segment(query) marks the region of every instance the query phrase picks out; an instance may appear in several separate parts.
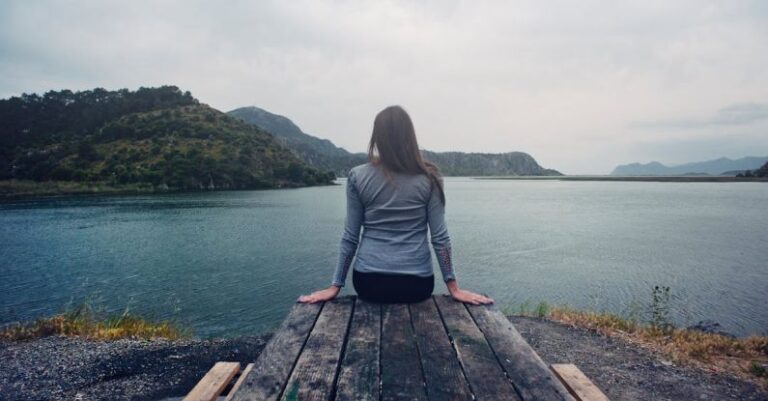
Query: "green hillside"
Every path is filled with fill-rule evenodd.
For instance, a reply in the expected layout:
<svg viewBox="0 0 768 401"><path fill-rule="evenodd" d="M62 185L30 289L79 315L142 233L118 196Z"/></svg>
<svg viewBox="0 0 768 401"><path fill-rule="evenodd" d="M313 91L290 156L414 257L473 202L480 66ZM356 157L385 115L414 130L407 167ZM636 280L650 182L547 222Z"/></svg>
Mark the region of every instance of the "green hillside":
<svg viewBox="0 0 768 401"><path fill-rule="evenodd" d="M310 167L265 131L240 121L199 102L187 92L183 93L176 87L167 86L158 88L143 88L136 91L107 91L102 89L80 92L65 91L49 92L42 96L26 95L0 101L0 180L23 180L28 188L30 183L69 182L104 185L116 188L140 186L154 190L243 189L304 186L330 183L334 178L333 174ZM5 184L0 191L13 192L13 185Z"/></svg>

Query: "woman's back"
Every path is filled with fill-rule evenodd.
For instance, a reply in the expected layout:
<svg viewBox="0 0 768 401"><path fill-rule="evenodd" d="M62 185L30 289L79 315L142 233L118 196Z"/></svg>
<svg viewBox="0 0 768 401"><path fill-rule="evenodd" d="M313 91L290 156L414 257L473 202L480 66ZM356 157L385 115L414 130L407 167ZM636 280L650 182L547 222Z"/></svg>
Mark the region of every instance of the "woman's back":
<svg viewBox="0 0 768 401"><path fill-rule="evenodd" d="M444 219L444 208L435 185L425 174L385 173L382 167L368 163L350 169L347 184L347 216L341 244L339 263L333 279L334 285L342 285L356 252L354 269L359 272L372 273L406 274L424 277L433 275L428 233L437 254L439 263L444 276L453 277L450 261L450 241Z"/></svg>
<svg viewBox="0 0 768 401"><path fill-rule="evenodd" d="M362 238L358 248L355 269L362 272L371 272L413 274L421 276L428 276L432 274L431 257L427 238L428 230L428 207L432 191L432 183L426 175L390 173L390 178L385 175L382 168L367 163L356 167L350 171L349 185L354 185L363 209L362 225L363 229Z"/></svg>

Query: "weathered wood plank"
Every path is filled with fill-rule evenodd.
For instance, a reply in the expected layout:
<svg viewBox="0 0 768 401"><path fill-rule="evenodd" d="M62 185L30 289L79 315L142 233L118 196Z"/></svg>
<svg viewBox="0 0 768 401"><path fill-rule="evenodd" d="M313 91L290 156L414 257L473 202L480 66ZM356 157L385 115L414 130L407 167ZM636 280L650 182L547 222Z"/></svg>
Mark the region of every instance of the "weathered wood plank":
<svg viewBox="0 0 768 401"><path fill-rule="evenodd" d="M423 401L427 400L418 350L411 324L407 305L403 304L382 305L381 371L381 401Z"/></svg>
<svg viewBox="0 0 768 401"><path fill-rule="evenodd" d="M348 336L347 344L337 383L336 401L378 401L380 396L379 386L380 382L379 357L381 326L381 305L363 301L358 298L355 304L354 312Z"/></svg>
<svg viewBox="0 0 768 401"><path fill-rule="evenodd" d="M282 400L287 401L301 400L306 401L326 401L331 397L345 339L353 311L354 299L349 297L343 297L325 303L323 308L289 379Z"/></svg>
<svg viewBox="0 0 768 401"><path fill-rule="evenodd" d="M296 304L280 326L255 362L252 370L245 378L238 391L234 394L233 401L275 401L279 396L295 364L322 307L322 304Z"/></svg>
<svg viewBox="0 0 768 401"><path fill-rule="evenodd" d="M454 349L444 327L433 298L409 306L411 317L422 363L428 396L430 401L457 401L472 400L473 397Z"/></svg>
<svg viewBox="0 0 768 401"><path fill-rule="evenodd" d="M563 384L578 401L609 401L608 397L596 386L573 364L552 364L551 368Z"/></svg>
<svg viewBox="0 0 768 401"><path fill-rule="evenodd" d="M225 401L232 401L234 395L240 387L244 381L247 376L253 368L254 364L250 362L242 372L240 376L233 386L228 395L225 399Z"/></svg>
<svg viewBox="0 0 768 401"><path fill-rule="evenodd" d="M232 379L240 370L240 363L236 362L217 362L196 385L184 399L184 401L212 401L217 399L219 395L229 383Z"/></svg>
<svg viewBox="0 0 768 401"><path fill-rule="evenodd" d="M472 391L479 401L514 400L520 400L514 388L493 353L481 331L475 324L472 318L463 304L445 296L436 296L435 300L446 328L451 337L458 356L470 385Z"/></svg>
<svg viewBox="0 0 768 401"><path fill-rule="evenodd" d="M550 401L558 401L571 400L570 396L564 387L549 370L546 365L503 314L492 306L479 306L467 305L467 308L483 333L485 337L521 396L523 400Z"/></svg>

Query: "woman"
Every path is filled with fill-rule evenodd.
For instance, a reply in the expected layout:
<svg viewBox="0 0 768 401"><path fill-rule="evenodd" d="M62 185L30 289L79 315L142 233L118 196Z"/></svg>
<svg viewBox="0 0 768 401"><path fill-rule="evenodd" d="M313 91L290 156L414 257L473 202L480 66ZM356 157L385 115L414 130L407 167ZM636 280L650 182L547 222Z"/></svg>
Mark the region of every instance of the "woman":
<svg viewBox="0 0 768 401"><path fill-rule="evenodd" d="M388 303L409 303L422 301L430 297L434 288L434 279L427 231L428 227L443 278L451 296L458 301L474 304L488 304L494 302L490 298L459 288L452 265L450 240L444 219L445 198L442 181L436 166L422 159L411 119L404 109L398 106L389 106L376 116L368 151L368 163L350 169L346 186L347 212L345 227L341 242L339 261L330 287L300 297L299 302L313 303L330 300L336 297L345 283L348 270L354 259L353 285L360 298L371 302ZM358 248L361 226L364 230Z"/></svg>

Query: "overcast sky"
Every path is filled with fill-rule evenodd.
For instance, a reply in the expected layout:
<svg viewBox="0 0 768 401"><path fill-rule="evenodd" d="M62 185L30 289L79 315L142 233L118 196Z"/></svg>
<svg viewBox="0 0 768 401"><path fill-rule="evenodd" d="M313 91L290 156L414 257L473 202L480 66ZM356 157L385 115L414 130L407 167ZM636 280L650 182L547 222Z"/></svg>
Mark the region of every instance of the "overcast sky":
<svg viewBox="0 0 768 401"><path fill-rule="evenodd" d="M617 163L658 161L671 164L715 158L768 155L768 1L546 1L509 2L461 1L391 2L323 1L5 1L0 2L0 98L53 89L131 88L172 84L191 91L201 101L223 111L252 104L291 118L306 132L325 138L351 151L364 151L376 112L390 104L401 104L412 114L421 148L439 151L528 152L544 166L572 174L609 173Z"/></svg>

